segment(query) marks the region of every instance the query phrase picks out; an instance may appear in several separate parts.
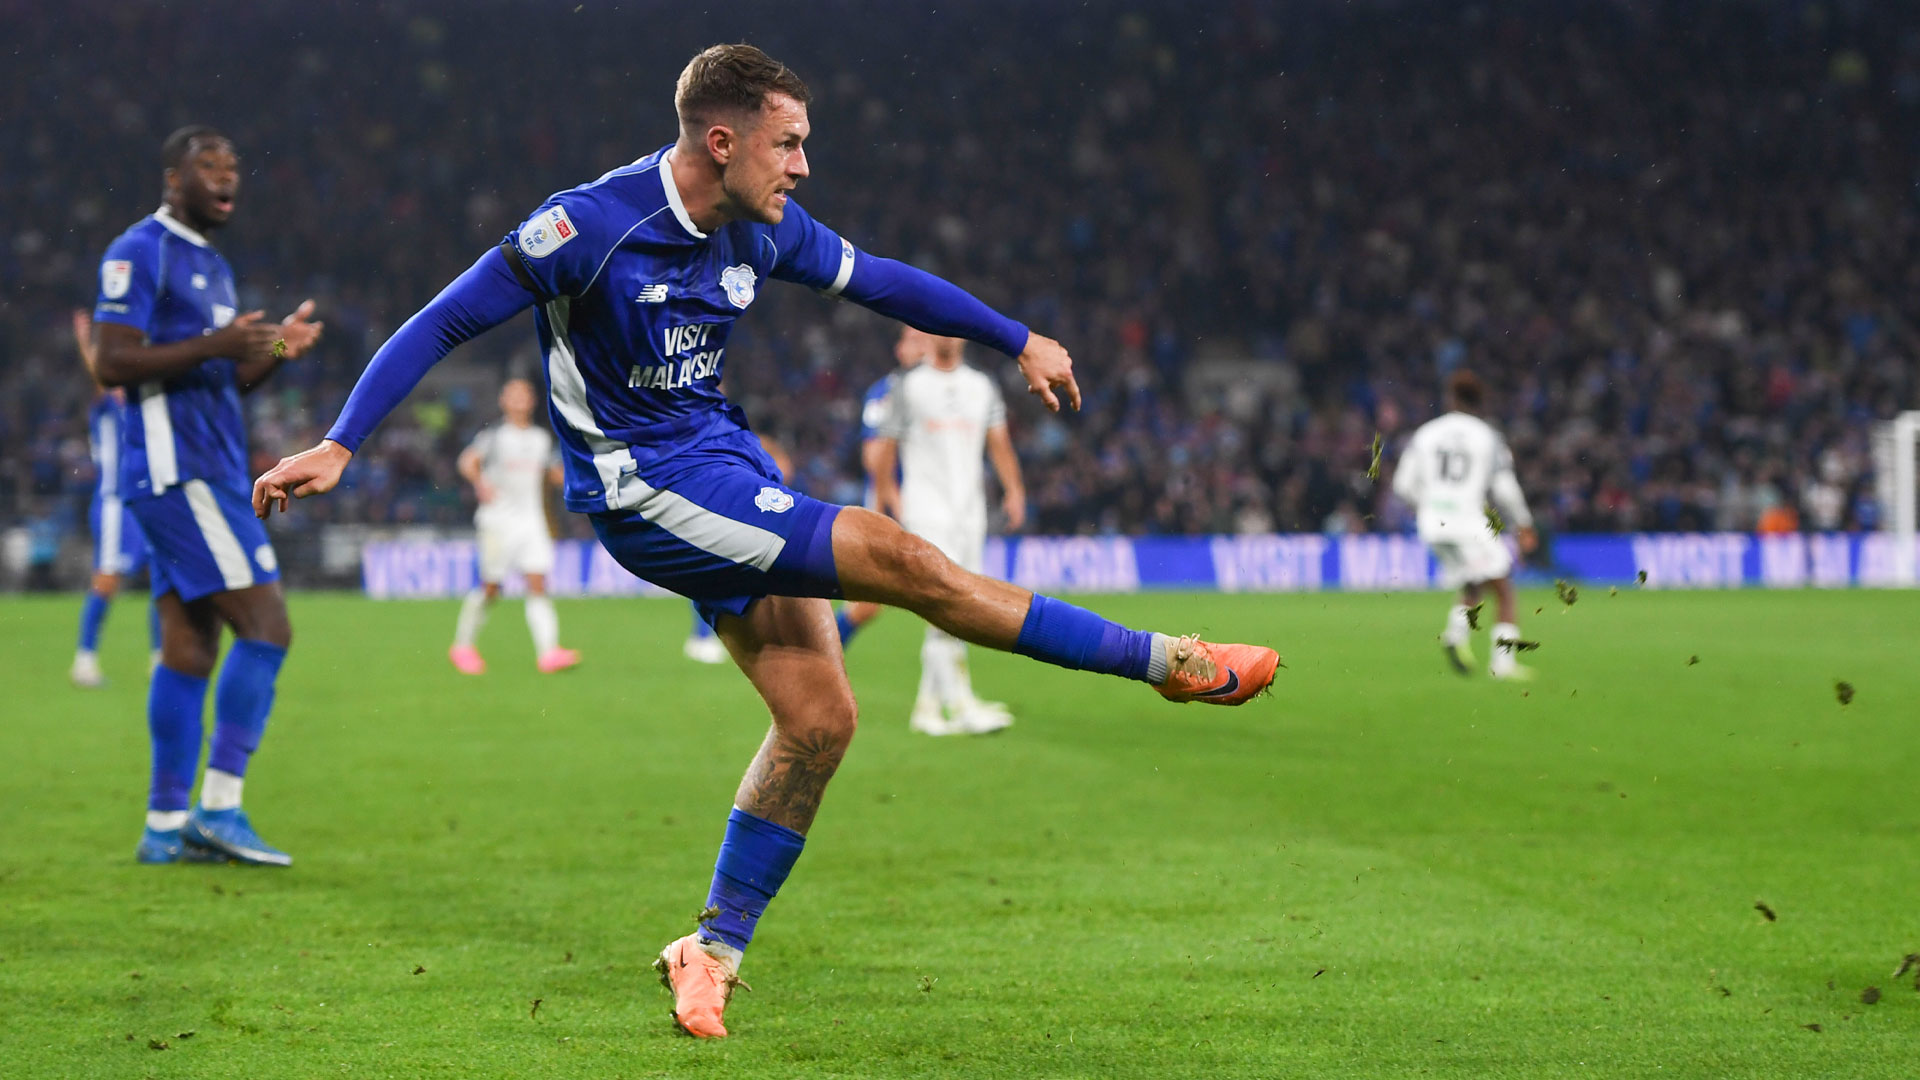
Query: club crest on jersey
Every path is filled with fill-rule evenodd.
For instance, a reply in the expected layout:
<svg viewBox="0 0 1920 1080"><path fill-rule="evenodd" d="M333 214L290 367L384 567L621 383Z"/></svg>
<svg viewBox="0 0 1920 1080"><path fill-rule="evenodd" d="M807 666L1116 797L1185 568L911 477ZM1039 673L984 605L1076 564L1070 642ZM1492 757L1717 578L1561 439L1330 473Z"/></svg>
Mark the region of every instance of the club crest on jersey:
<svg viewBox="0 0 1920 1080"><path fill-rule="evenodd" d="M126 295L129 289L132 263L127 260L106 260L101 266L101 285L103 295L109 299L117 299Z"/></svg>
<svg viewBox="0 0 1920 1080"><path fill-rule="evenodd" d="M768 486L761 488L754 500L756 506L763 512L784 513L793 507L794 501L792 495L778 488Z"/></svg>
<svg viewBox="0 0 1920 1080"><path fill-rule="evenodd" d="M730 303L737 308L746 309L754 299L756 275L752 268L744 263L726 268L722 273L720 282Z"/></svg>
<svg viewBox="0 0 1920 1080"><path fill-rule="evenodd" d="M523 254L531 258L544 258L577 236L577 229L571 221L564 207L555 206L538 214L526 223L519 232L518 245Z"/></svg>

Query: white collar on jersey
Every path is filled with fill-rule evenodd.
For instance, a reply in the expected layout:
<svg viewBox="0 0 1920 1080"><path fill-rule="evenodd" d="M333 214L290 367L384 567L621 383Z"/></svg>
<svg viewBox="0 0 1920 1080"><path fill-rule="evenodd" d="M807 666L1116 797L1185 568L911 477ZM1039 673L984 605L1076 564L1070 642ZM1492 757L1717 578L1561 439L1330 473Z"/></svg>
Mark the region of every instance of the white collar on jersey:
<svg viewBox="0 0 1920 1080"><path fill-rule="evenodd" d="M167 230L197 246L204 247L210 246L202 234L181 222L171 213L170 208L163 204L152 215Z"/></svg>
<svg viewBox="0 0 1920 1080"><path fill-rule="evenodd" d="M666 199L679 223L695 238L705 239L708 235L697 228L685 209L681 194L673 178L671 163L674 150L670 149L660 158L658 171L662 181Z"/></svg>

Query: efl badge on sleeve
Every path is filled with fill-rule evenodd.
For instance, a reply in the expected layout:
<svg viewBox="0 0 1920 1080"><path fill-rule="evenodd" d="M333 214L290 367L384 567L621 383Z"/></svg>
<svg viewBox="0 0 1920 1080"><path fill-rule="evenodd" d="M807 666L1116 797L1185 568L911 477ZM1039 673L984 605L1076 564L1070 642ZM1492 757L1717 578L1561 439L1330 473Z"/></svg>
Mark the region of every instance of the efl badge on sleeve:
<svg viewBox="0 0 1920 1080"><path fill-rule="evenodd" d="M544 258L577 236L577 229L571 221L564 207L555 206L538 214L527 222L519 232L518 245L522 253L529 258Z"/></svg>
<svg viewBox="0 0 1920 1080"><path fill-rule="evenodd" d="M754 299L756 275L750 266L743 264L727 267L721 275L721 284L730 303L737 308L746 309Z"/></svg>
<svg viewBox="0 0 1920 1080"><path fill-rule="evenodd" d="M132 263L127 260L107 260L102 263L101 272L101 286L103 295L109 299L118 299L126 295L130 286Z"/></svg>

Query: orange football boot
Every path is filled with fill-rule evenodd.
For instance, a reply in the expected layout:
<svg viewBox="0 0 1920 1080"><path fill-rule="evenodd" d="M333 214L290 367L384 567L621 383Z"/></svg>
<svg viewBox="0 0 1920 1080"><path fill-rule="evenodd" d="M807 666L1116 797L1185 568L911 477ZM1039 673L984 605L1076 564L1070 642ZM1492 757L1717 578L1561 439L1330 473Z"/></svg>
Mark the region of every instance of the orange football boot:
<svg viewBox="0 0 1920 1080"><path fill-rule="evenodd" d="M746 986L727 964L702 949L695 933L668 944L653 964L663 983L674 995L673 1017L677 1025L689 1034L701 1038L719 1038L728 1035L721 1018L735 986Z"/></svg>
<svg viewBox="0 0 1920 1080"><path fill-rule="evenodd" d="M1190 635L1168 642L1168 677L1155 688L1167 700L1179 703L1196 702L1218 705L1240 705L1269 689L1280 663L1280 656L1271 648L1242 644L1210 644Z"/></svg>

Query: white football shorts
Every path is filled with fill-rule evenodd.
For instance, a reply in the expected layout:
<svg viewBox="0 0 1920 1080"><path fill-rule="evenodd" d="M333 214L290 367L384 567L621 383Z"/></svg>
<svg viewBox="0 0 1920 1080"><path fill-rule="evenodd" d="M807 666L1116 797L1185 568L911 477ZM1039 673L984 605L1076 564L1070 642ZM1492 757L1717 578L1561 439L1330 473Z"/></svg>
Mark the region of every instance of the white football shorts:
<svg viewBox="0 0 1920 1080"><path fill-rule="evenodd" d="M1445 537L1430 539L1426 542L1439 564L1442 584L1451 590L1470 583L1489 582L1510 576L1513 568L1512 555L1505 543L1493 536Z"/></svg>
<svg viewBox="0 0 1920 1080"><path fill-rule="evenodd" d="M546 575L551 572L554 561L554 544L546 519L542 516L488 521L477 525L479 576L483 583L500 583L509 572Z"/></svg>

